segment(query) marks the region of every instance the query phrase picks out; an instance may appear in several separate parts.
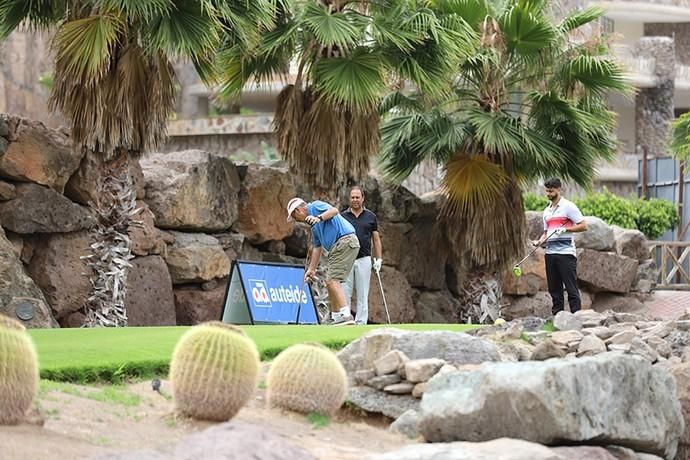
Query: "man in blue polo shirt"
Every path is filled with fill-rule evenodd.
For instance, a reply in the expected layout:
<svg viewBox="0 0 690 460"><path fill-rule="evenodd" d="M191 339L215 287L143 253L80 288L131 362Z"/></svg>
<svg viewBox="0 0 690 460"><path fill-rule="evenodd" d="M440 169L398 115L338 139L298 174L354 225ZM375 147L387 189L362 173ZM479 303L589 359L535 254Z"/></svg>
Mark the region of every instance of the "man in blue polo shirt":
<svg viewBox="0 0 690 460"><path fill-rule="evenodd" d="M350 223L341 216L336 208L322 201L315 201L308 203L297 197L290 200L287 205L288 221L305 222L311 226L313 247L308 269L305 274L305 280L310 280L314 277L323 250L327 252L328 265L326 279L326 284L329 295L332 321L333 325L352 324L353 320L350 310L350 300L346 298L341 283L345 282L353 266L360 247L354 228Z"/></svg>
<svg viewBox="0 0 690 460"><path fill-rule="evenodd" d="M575 204L561 196L561 181L557 178L551 178L544 183L546 196L551 202L543 212L544 232L540 238L532 243L537 247L546 242L545 260L548 290L552 298L552 312L554 316L559 312L564 310L564 297L563 290L564 284L568 295L568 302L572 313L580 310L581 302L577 282L577 264L576 251L573 233L587 231L587 224L582 214Z"/></svg>

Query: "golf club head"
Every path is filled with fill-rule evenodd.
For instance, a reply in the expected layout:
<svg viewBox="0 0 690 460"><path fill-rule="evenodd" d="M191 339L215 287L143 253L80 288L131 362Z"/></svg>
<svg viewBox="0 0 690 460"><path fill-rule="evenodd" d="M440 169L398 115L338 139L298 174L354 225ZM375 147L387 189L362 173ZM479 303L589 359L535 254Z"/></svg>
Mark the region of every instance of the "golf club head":
<svg viewBox="0 0 690 460"><path fill-rule="evenodd" d="M512 270L514 276L519 277L522 275L522 269L518 266L514 266Z"/></svg>

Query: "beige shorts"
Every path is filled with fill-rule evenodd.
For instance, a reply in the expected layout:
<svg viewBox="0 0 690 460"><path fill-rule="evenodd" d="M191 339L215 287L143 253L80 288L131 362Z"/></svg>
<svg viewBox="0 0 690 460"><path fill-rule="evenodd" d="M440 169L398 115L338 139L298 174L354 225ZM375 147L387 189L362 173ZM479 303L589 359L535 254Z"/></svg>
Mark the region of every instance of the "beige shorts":
<svg viewBox="0 0 690 460"><path fill-rule="evenodd" d="M338 239L331 249L328 254L328 264L326 277L326 281L334 280L340 282L344 282L351 271L360 247L356 234L350 234Z"/></svg>

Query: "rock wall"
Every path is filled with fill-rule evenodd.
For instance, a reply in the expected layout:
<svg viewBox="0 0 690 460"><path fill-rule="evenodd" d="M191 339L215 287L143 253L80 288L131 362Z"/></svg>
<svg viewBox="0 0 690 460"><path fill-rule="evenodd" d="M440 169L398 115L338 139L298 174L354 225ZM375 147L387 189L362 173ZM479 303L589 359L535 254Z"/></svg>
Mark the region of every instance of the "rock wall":
<svg viewBox="0 0 690 460"><path fill-rule="evenodd" d="M304 264L309 234L307 227L286 223L284 205L295 194L310 200L318 196L297 182L282 165L235 164L227 155L191 150L152 154L131 166L138 202L135 223L129 230L134 258L127 285L130 326L190 324L219 318L232 262L236 259ZM0 114L0 246L13 249L0 269L0 310L15 316L19 299L29 299L41 321L26 320L27 326L80 326L83 319L82 308L90 290L88 267L82 261L90 243L89 229L94 221L87 204L94 196L96 158L73 150L67 133L21 118ZM361 184L367 195L366 206L378 215L383 247L384 266L381 275L392 322L457 322L464 307L462 293L467 271L462 260L452 255L462 253L442 237L436 223L440 203L436 194L419 197L403 187L393 187L372 176ZM641 233L614 229L592 220L590 231L580 237L580 280L584 287L584 307L636 310L643 307L629 292L650 292L656 280L653 263L647 259L646 242ZM508 294L503 316L550 315L550 300L546 291L543 252L539 251L525 264L523 278L504 277L503 292ZM387 321L378 281L372 275L369 312L372 323ZM540 215L527 215L532 233L541 232ZM340 205L346 202L349 190L335 192Z"/></svg>
<svg viewBox="0 0 690 460"><path fill-rule="evenodd" d="M308 229L286 223L284 206L296 193L308 200L317 197L294 179L279 162L272 166L234 163L227 155L193 150L152 154L132 166L131 172L137 189L138 211L129 232L135 257L128 278L127 309L131 326L189 324L219 318L232 261L238 259L303 264L307 249ZM82 308L89 291L88 269L80 257L86 255L90 240L88 231L94 221L86 204L94 197L96 158L72 150L68 133L22 118L0 114L0 229L0 246L13 249L2 254L7 260L0 270L0 311L16 316L17 299L30 299L43 316L40 322L25 321L28 326L79 326L83 320ZM448 245L429 243L438 240L435 219L438 210L435 200L423 200L403 187L394 188L371 176L363 185L368 197L367 206L378 214L384 250L383 285L393 322L455 322L459 305L446 282L446 268L462 265L451 257ZM386 322L380 290L374 277L370 294L370 321ZM347 189L336 194L344 199Z"/></svg>

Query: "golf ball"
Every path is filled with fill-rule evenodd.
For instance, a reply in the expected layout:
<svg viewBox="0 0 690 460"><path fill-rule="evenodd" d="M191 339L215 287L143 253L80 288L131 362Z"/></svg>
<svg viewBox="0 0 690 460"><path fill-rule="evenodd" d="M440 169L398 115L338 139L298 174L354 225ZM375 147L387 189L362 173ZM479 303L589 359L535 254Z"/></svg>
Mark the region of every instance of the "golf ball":
<svg viewBox="0 0 690 460"><path fill-rule="evenodd" d="M494 323L494 325L502 325L506 323L506 321L502 318L497 318Z"/></svg>

